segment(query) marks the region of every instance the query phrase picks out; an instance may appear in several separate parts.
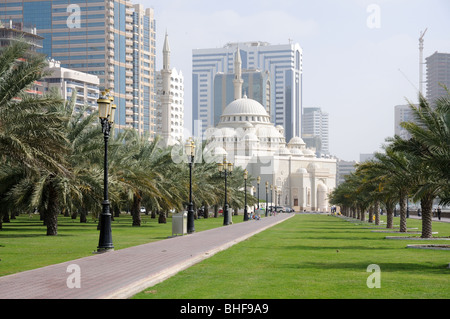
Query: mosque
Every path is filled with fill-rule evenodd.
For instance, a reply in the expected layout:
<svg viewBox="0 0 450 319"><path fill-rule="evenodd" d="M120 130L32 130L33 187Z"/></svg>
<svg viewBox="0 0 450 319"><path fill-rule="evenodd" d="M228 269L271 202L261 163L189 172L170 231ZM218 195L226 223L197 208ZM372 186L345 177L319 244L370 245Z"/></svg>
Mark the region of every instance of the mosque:
<svg viewBox="0 0 450 319"><path fill-rule="evenodd" d="M314 151L307 148L303 140L299 137L295 137L286 142L283 127L274 125L265 107L255 100L247 98L242 91L243 82L242 77L242 63L239 51L237 49L235 62L234 89L234 100L224 109L219 123L216 127L210 128L205 132L206 148L217 156L222 156L235 165L247 169L251 176L261 178L259 189L260 199L265 200L266 196L266 182L268 182L268 200L280 206L292 207L295 211L329 211L328 195L336 186L336 160L328 158L317 158Z"/></svg>

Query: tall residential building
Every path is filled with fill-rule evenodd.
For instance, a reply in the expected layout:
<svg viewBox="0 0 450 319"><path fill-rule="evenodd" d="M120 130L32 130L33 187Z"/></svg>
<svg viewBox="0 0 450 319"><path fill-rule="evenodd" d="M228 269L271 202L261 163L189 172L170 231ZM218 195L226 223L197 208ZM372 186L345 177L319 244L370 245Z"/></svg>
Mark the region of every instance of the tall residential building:
<svg viewBox="0 0 450 319"><path fill-rule="evenodd" d="M223 48L211 49L199 49L193 50L193 102L193 128L195 136L201 136L208 127L212 127L221 114L215 114L221 111L220 107L215 108L214 101L216 94L222 94L215 90L214 81L218 73L233 74L236 52L239 48L240 57L242 61L243 86L251 87L250 83L245 83L245 74L247 70L259 70L263 75L267 72L270 83L270 93L262 93L270 97L270 114L271 120L274 124L283 126L287 140L301 135L302 91L302 50L299 44L274 45L264 42L244 42L242 43L228 43Z"/></svg>
<svg viewBox="0 0 450 319"><path fill-rule="evenodd" d="M427 58L426 57L427 75L427 99L430 103L434 103L437 98L448 95L443 86L445 86L450 90L450 53L440 53L436 52Z"/></svg>
<svg viewBox="0 0 450 319"><path fill-rule="evenodd" d="M322 111L321 108L304 108L302 118L302 137L308 147L315 148L318 155L324 155L329 154L329 117L328 113ZM309 143L315 143L310 145Z"/></svg>
<svg viewBox="0 0 450 319"><path fill-rule="evenodd" d="M74 92L76 92L75 101L75 108L79 109L87 105L86 113L90 113L97 109L97 100L99 96L99 79L97 76L74 70L61 67L59 62L54 60L50 60L48 68L45 70L50 72L50 76L49 74L35 84L36 90L44 94L54 89L56 89L63 99L70 100Z"/></svg>
<svg viewBox="0 0 450 319"><path fill-rule="evenodd" d="M134 7L128 0L0 0L0 20L10 19L15 23L21 23L35 27L38 35L43 37L43 47L40 51L49 57L61 62L61 67L73 69L98 76L100 80L100 89L110 89L118 108L115 121L117 128L134 128L141 132L152 131L152 115L154 102L155 82L155 25L152 9L148 9L144 12L139 6ZM136 76L139 81L137 85Z"/></svg>
<svg viewBox="0 0 450 319"><path fill-rule="evenodd" d="M172 145L178 142L182 142L184 137L184 78L182 72L170 67L170 50L168 38L168 35L166 34L163 50L163 69L157 73L157 90L156 123L156 135L162 136L164 145Z"/></svg>

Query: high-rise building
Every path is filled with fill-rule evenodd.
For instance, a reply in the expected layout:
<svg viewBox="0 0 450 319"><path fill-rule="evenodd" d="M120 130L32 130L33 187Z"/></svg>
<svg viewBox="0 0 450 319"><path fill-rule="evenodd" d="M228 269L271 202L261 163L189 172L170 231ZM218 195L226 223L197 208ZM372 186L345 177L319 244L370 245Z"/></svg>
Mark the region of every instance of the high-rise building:
<svg viewBox="0 0 450 319"><path fill-rule="evenodd" d="M356 165L359 163L355 161L348 161L340 160L340 158L337 162L337 174L336 181L337 185L339 185L345 182L347 176L356 171Z"/></svg>
<svg viewBox="0 0 450 319"><path fill-rule="evenodd" d="M304 108L302 118L302 137L308 147L315 148L318 155L324 155L329 154L329 117L328 113L322 111L321 108Z"/></svg>
<svg viewBox="0 0 450 319"><path fill-rule="evenodd" d="M156 129L156 135L162 136L164 145L172 145L178 142L182 142L184 137L184 78L182 72L170 67L170 50L168 38L168 35L166 34L163 50L163 69L157 73L157 78Z"/></svg>
<svg viewBox="0 0 450 319"><path fill-rule="evenodd" d="M394 118L395 126L394 130L394 134L406 140L411 138L411 136L409 132L401 126L401 123L406 122L410 122L414 120L412 110L410 106L411 105L396 105L395 108L394 113L395 111Z"/></svg>
<svg viewBox="0 0 450 319"><path fill-rule="evenodd" d="M10 19L15 23L22 23L37 29L37 34L43 37L43 47L40 51L49 57L61 62L61 67L73 69L98 76L100 80L100 89L110 89L118 107L115 122L117 128L134 128L141 132L152 131L155 95L155 25L152 9L143 10L140 6L134 6L127 0L0 0L0 20Z"/></svg>
<svg viewBox="0 0 450 319"><path fill-rule="evenodd" d="M233 74L236 52L239 48L240 57L242 61L242 74L244 75L248 70L259 70L263 75L267 73L270 84L269 92L261 93L270 97L270 116L275 125L283 125L287 141L295 136L301 136L302 90L302 50L299 44L274 45L264 42L245 42L243 43L228 43L223 48L211 49L199 49L193 50L193 102L193 125L194 135L201 136L208 127L212 127L222 114L215 114L221 111L221 107L215 107L214 102L217 94L224 94L220 92L216 92L214 82L218 73ZM245 84L245 75L243 87L252 87L250 83ZM242 93L249 94L247 91ZM262 103L266 107L266 103Z"/></svg>
<svg viewBox="0 0 450 319"><path fill-rule="evenodd" d="M0 48L10 45L12 41L17 41L19 38L29 44L31 51L36 51L42 49L43 45L42 44L43 38L38 35L37 34L36 28L26 27L20 22L15 22L11 19L8 20L0 21Z"/></svg>
<svg viewBox="0 0 450 319"><path fill-rule="evenodd" d="M49 61L49 65L46 69L50 74L35 83L36 91L44 93L47 93L55 89L61 96L65 100L70 100L72 97L74 92L76 92L75 99L75 110L80 109L85 106L87 106L85 111L89 114L97 109L97 101L99 94L99 79L97 76L74 70L61 67L59 61L51 60Z"/></svg>
<svg viewBox="0 0 450 319"><path fill-rule="evenodd" d="M450 90L450 53L440 53L436 52L426 59L427 73L427 100L433 104L435 100L442 96L446 96L447 93L444 87L445 85Z"/></svg>

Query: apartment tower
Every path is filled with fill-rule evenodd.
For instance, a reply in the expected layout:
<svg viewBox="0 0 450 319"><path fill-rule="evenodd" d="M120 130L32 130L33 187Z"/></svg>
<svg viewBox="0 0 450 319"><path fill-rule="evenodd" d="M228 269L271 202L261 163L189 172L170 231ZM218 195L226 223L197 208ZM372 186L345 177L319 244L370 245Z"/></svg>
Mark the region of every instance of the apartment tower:
<svg viewBox="0 0 450 319"><path fill-rule="evenodd" d="M117 129L134 128L141 132L154 133L154 125L155 77L155 23L152 9L143 10L141 6L134 6L127 0L0 0L0 21L8 20L35 28L39 36L43 37L43 47L40 51L50 58L60 62L61 67L76 70L98 76L100 80L100 89L110 89L118 108L115 121Z"/></svg>

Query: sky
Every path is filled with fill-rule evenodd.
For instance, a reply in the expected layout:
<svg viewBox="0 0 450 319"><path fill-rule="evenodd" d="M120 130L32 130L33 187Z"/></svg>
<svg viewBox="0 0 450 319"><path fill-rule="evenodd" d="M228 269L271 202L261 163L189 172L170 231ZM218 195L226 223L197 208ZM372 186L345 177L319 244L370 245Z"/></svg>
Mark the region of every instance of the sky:
<svg viewBox="0 0 450 319"><path fill-rule="evenodd" d="M154 9L157 28L157 70L161 70L164 35L168 32L171 51L171 66L182 71L185 79L185 127L191 132L192 106L192 49L219 48L230 42L264 41L273 44L287 44L291 41L299 43L303 50L303 107L318 107L329 114L330 154L346 161L359 161L360 155L380 151L386 138L394 135L394 106L417 102L419 89L419 36L426 28L424 59L437 51L450 53L450 0L444 0L259 0L130 0L134 4L139 3ZM424 77L426 81L426 68L424 64Z"/></svg>

